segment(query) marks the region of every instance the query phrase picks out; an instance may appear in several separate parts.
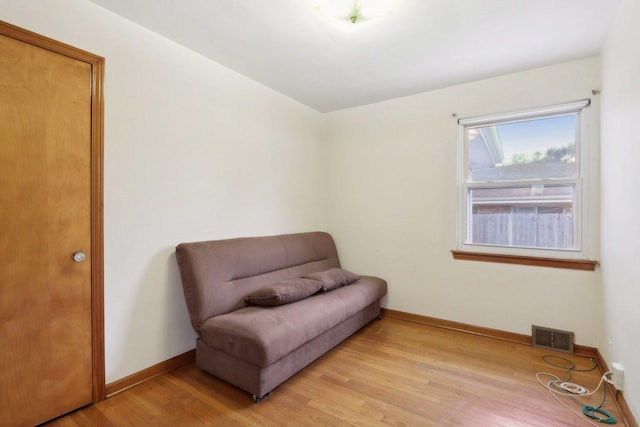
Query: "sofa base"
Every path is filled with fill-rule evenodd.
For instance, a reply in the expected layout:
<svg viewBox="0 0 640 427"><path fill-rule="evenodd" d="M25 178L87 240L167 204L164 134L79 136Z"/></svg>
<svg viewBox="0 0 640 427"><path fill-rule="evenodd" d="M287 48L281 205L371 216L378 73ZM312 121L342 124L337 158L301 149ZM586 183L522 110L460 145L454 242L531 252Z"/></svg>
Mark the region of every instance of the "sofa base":
<svg viewBox="0 0 640 427"><path fill-rule="evenodd" d="M196 343L196 365L201 369L248 392L253 396L255 401L259 400L289 378L321 356L368 323L380 316L380 302L376 301L332 328L268 366L262 367L247 363L218 350L211 348L199 338Z"/></svg>

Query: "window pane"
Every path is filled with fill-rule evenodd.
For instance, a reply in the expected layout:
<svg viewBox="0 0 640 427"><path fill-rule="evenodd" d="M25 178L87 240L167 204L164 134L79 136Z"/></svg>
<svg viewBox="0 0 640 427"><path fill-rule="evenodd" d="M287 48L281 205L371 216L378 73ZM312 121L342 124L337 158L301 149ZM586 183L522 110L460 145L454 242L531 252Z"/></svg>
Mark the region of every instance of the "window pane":
<svg viewBox="0 0 640 427"><path fill-rule="evenodd" d="M573 185L559 186L532 185L519 187L470 189L469 194L471 209L469 221L469 243L536 248L559 249L575 249L574 209L573 204L575 189Z"/></svg>
<svg viewBox="0 0 640 427"><path fill-rule="evenodd" d="M577 118L576 114L478 127L467 128L466 133L468 152L468 182L492 182L558 178L573 179L577 177L576 156L576 132Z"/></svg>

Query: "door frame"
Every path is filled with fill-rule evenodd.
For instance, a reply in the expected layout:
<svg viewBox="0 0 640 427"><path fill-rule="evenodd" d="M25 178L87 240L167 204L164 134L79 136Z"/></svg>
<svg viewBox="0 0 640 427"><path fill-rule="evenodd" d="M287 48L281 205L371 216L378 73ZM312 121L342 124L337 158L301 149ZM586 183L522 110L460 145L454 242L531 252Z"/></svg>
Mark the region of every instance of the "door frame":
<svg viewBox="0 0 640 427"><path fill-rule="evenodd" d="M92 357L92 387L93 403L106 399L105 384L104 316L104 256L103 203L104 101L104 74L105 62L104 58L13 25L0 20L0 34L68 57L89 64L91 68L91 153L90 161L91 191L91 313Z"/></svg>

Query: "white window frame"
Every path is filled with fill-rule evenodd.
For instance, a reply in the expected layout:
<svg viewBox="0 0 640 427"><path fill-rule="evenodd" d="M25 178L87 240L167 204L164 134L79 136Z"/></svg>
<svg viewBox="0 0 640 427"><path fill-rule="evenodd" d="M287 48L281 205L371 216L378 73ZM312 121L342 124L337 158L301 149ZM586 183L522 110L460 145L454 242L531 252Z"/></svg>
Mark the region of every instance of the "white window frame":
<svg viewBox="0 0 640 427"><path fill-rule="evenodd" d="M492 254L565 259L588 259L590 220L589 210L590 184L589 131L588 133L590 99L568 103L508 113L458 119L458 166L457 251ZM575 179L509 181L506 186L499 183L478 182L472 184L468 180L468 145L466 129L476 127L552 117L571 113L575 113L577 118L576 131L576 147L577 175ZM531 185L533 184L575 184L574 217L575 225L575 249L565 249L525 248L521 247L471 243L469 238L471 213L470 188L497 188L520 185Z"/></svg>

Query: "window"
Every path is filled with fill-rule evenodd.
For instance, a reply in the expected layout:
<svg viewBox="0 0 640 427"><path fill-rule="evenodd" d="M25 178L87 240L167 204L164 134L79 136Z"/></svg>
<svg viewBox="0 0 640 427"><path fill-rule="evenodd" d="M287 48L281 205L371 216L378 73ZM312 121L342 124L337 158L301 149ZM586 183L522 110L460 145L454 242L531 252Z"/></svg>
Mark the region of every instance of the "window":
<svg viewBox="0 0 640 427"><path fill-rule="evenodd" d="M589 100L524 112L459 120L459 179L458 250L464 251L558 258L579 258L585 256L586 243L582 233L587 219L583 207L588 191L587 159L584 126L586 110Z"/></svg>

